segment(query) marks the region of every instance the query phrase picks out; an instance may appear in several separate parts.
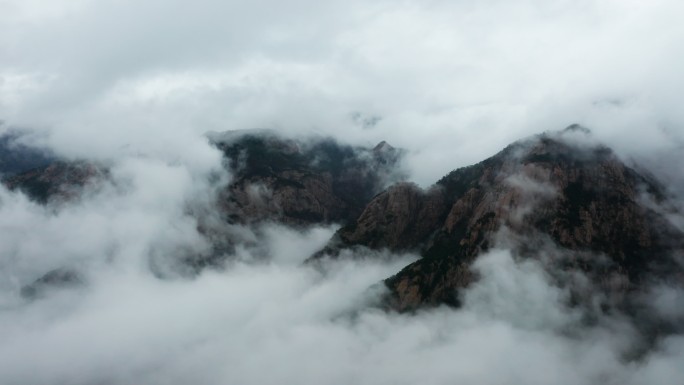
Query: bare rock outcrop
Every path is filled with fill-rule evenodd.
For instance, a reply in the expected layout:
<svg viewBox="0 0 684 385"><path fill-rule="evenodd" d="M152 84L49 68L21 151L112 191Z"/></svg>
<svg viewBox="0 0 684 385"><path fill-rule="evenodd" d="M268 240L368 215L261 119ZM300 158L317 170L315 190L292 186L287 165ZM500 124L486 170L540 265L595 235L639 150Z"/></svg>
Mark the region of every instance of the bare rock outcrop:
<svg viewBox="0 0 684 385"><path fill-rule="evenodd" d="M383 142L371 149L340 144L330 138L312 138L299 140L285 139L270 132L252 134L248 132L238 136L232 136L227 140L215 139L217 145L224 153L234 177L220 199L220 205L231 221L246 224L264 221L273 221L293 225L307 225L327 223L345 223L353 221L361 212L370 199L389 184L402 178L401 173L397 171L402 152Z"/></svg>
<svg viewBox="0 0 684 385"><path fill-rule="evenodd" d="M375 249L386 248L393 251L417 251L422 257L385 281L392 294L389 303L393 308L402 311L428 305L459 303L459 289L466 287L476 279L469 267L477 256L493 247L506 247L521 257L544 254L557 256L548 260L560 279L564 272L576 270L585 273L592 281L615 297L639 289L653 275L682 280L682 268L674 259L683 257L684 235L661 214L644 204L643 199L658 203L666 199L662 187L650 177L641 174L626 165L608 148L592 143L587 133L572 127L563 132L543 134L511 145L498 154L480 163L451 172L426 191L409 184L394 185L374 198L355 222L340 229L326 249L314 256L333 255L340 249L359 246Z"/></svg>

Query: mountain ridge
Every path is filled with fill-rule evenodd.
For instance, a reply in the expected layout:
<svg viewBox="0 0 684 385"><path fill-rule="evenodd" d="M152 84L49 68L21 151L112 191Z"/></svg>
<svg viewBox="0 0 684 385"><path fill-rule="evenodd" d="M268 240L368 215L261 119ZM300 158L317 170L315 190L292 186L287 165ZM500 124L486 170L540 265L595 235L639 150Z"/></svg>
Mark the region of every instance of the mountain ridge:
<svg viewBox="0 0 684 385"><path fill-rule="evenodd" d="M628 292L641 290L651 276L667 277L682 284L682 266L673 259L682 258L684 243L682 232L659 213L643 205L640 200L650 198L654 204L667 199L661 184L627 166L607 147L594 143L590 133L579 126L572 126L563 131L546 133L513 143L497 154L477 164L453 170L426 190L411 184L396 184L374 198L355 222L341 228L326 247L311 258L335 255L341 249L360 246L372 249L388 249L394 252L417 251L422 257L383 282L391 292L388 301L390 308L403 311L442 304L460 305L459 292L477 279L470 267L476 258L490 249L500 246L511 248L516 255L532 255L541 251L565 255L554 260L560 269L581 272L589 276L612 301ZM506 238L496 235L506 231Z"/></svg>
<svg viewBox="0 0 684 385"><path fill-rule="evenodd" d="M243 132L210 135L211 143L223 153L224 164L233 177L216 198L216 211L225 223L257 229L264 223L279 223L300 229L319 225L342 224L328 244L308 259L309 263L335 257L344 249L366 248L403 254L416 253L422 257L383 281L389 292L382 306L401 312L444 304L459 307L462 291L478 279L472 263L480 256L498 247L510 250L516 258L534 258L543 263L559 285L569 286L577 302L588 301L586 291L573 280L575 275L585 276L600 295L603 308L628 308L655 277L679 285L683 284L684 234L662 214L669 201L665 186L649 174L625 164L611 149L594 141L589 131L575 124L560 132L548 132L514 142L496 154L476 164L455 169L424 190L406 179L400 168L404 152L383 141L372 147L353 147L323 137L311 140L283 138L273 131ZM73 200L92 178L107 178L109 173L87 162L58 162L18 174L4 181L10 188L23 190L40 203L47 203L54 196ZM214 243L207 255L189 255L182 262L196 273L206 268L220 268L240 241L224 227L215 229L198 219L198 231ZM54 283L48 271L41 285Z"/></svg>

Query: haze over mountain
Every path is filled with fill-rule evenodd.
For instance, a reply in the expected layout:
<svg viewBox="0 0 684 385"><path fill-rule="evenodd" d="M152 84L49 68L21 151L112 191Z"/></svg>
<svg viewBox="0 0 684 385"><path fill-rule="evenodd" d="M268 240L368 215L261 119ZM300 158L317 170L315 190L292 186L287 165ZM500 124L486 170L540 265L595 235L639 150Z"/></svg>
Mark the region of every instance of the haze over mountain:
<svg viewBox="0 0 684 385"><path fill-rule="evenodd" d="M339 230L327 251L335 252L339 249L360 245L376 249L387 248L395 252L419 250L423 258L407 267L387 281L400 310L428 303L458 303L457 289L467 286L475 279L468 267L478 255L492 248L505 247L517 254L545 256L553 274L568 274L576 269L582 270L596 284L610 291L608 300L616 294L626 295L655 278L678 284L683 276L684 234L665 215L668 205L665 188L647 174L641 174L621 162L609 148L592 143L589 132L578 126L572 126L561 132L544 134L512 144L496 155L477 164L451 172L426 191L409 183L396 185L375 197L357 220Z"/></svg>
<svg viewBox="0 0 684 385"><path fill-rule="evenodd" d="M204 241L201 247L180 243L172 248L156 246L146 253L147 271L163 282L180 278L200 281L208 276L229 274L243 264L255 268L266 262L320 275L316 280L335 280L335 270L345 265L363 269L382 267L356 287L362 302L344 305L339 317L350 311L413 319L420 316L394 315L387 310L431 312L434 305L450 305L459 316L481 306L497 315L506 296L497 292L484 294L492 303L471 302L483 285L500 285L518 274L529 274L553 294L550 303L559 318L547 333L557 333L568 328L594 332L610 332L617 324L630 329L628 343L615 348L629 362L644 360L684 330L678 299L684 283L684 237L675 198L652 175L627 166L609 148L597 143L587 129L574 125L562 131L550 132L515 142L497 154L477 164L452 171L426 190L403 180L400 159L402 152L383 142L371 149L347 146L325 138L287 139L269 131L241 132L210 135L210 143L222 152L230 180L207 175L211 198L199 205L184 203L185 219L196 225L192 231ZM55 159L53 163L8 177L4 183L62 216L89 200L121 189L114 170L97 166L87 161L67 162ZM39 274L15 281L26 305L45 303L58 294L87 292L97 286L98 272L86 258L81 264L72 260L40 273L38 264L24 267ZM277 245L282 232L319 239L308 251L291 244L293 255L284 260ZM487 263L494 258L508 269L525 266L533 272L488 271ZM334 233L310 229L334 223L343 225ZM568 339L581 342L582 336L573 331ZM415 261L407 260L414 252L421 256ZM105 261L106 271L117 264ZM286 230L282 225L295 226L298 230ZM348 277L339 282L346 288Z"/></svg>
<svg viewBox="0 0 684 385"><path fill-rule="evenodd" d="M684 376L683 204L684 118L680 104L684 4L674 1L553 0L460 2L446 1L252 1L9 0L0 3L0 384L454 384L678 384Z"/></svg>

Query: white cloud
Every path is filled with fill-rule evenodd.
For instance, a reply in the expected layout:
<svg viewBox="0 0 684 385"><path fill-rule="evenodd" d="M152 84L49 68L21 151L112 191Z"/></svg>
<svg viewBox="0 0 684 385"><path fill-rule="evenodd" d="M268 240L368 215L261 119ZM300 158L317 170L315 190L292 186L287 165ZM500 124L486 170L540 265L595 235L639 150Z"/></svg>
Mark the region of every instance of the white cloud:
<svg viewBox="0 0 684 385"><path fill-rule="evenodd" d="M650 159L675 186L684 186L680 170L684 132L678 91L684 86L682 4L676 1L439 1L198 1L0 1L0 118L10 126L28 127L50 135L36 136L65 156L110 161L113 180L76 203L56 209L37 206L16 194L0 190L0 380L3 384L274 383L423 383L548 384L637 383L670 384L682 377L682 338L673 336L640 362L624 363L619 353L632 342L630 329L613 320L570 337L563 330L577 327L575 314L561 305L564 293L552 285L534 262L515 263L505 251L491 253L477 264L484 278L467 293L462 311L441 308L412 315L388 314L362 306L378 293L367 289L408 262L407 255L392 263L369 260L336 262L324 273L298 264L330 236L332 228L300 232L271 225L258 233L233 227L231 235L248 238L226 271L207 271L195 279L158 279L149 271L151 255L168 268L186 253L203 253L209 246L189 212L208 214L216 186L206 180L220 169L220 155L202 136L204 132L261 126L291 133L317 132L355 143L373 144L383 140L408 149L412 179L427 186L452 169L484 159L519 137L579 122L593 129L598 139L615 147L621 155ZM24 303L17 290L54 267L77 267L86 275L86 286L51 292L44 298ZM680 292L660 291L658 309L682 302ZM372 128L355 123L353 113L381 118Z"/></svg>
<svg viewBox="0 0 684 385"><path fill-rule="evenodd" d="M628 333L593 327L573 337L563 334L563 329L577 324L577 318L561 306L562 292L550 285L542 270L532 262L514 263L507 251L496 251L477 262L483 279L467 293L464 309L458 311L442 308L413 315L398 315L365 308L369 286L401 267L405 260L388 265L371 260L337 262L323 275L312 268L292 265L290 252L295 246L321 244L320 229L306 236L291 236L286 229L270 247L274 257L269 263L239 264L224 272L206 272L195 280L158 280L140 271L125 271L111 267L98 271L87 287L80 290L56 292L40 300L1 312L0 378L6 383L114 383L227 383L263 384L278 383L328 383L409 384L425 381L436 384L462 382L505 384L512 380L533 384L640 383L668 384L680 374L681 341L676 338L667 341L667 349L653 354L639 366L620 361L621 349L631 341Z"/></svg>
<svg viewBox="0 0 684 385"><path fill-rule="evenodd" d="M207 131L268 126L286 131L318 131L365 144L385 140L411 150L410 166L419 184L429 184L454 167L478 161L519 137L579 122L591 127L599 137L629 153L668 149L673 139L682 142L682 117L677 96L684 80L679 71L684 57L677 48L684 29L675 16L683 11L679 2L663 0L650 2L587 1L455 2L301 2L284 4L265 1L246 3L205 1L201 3L108 1L79 3L52 2L49 13L43 6L26 7L9 0L7 6L21 11L9 12L0 26L0 43L5 48L0 73L6 78L16 78L16 74L41 74L29 84L9 88L13 99L21 94L21 102L3 103L0 115L11 124L42 127L53 132L55 146L64 151L91 155L116 153L123 142L137 142L146 149L146 138L158 138L169 132L197 135ZM354 111L383 118L371 131L358 126L349 117ZM101 141L95 152L83 150ZM42 22L30 22L33 12ZM57 79L46 85L42 78Z"/></svg>

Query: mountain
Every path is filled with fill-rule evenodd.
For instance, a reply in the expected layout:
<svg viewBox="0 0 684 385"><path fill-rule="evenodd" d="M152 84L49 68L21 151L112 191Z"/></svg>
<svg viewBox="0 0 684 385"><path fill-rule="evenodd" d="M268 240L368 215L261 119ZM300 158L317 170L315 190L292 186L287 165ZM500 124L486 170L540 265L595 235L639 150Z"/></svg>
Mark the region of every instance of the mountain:
<svg viewBox="0 0 684 385"><path fill-rule="evenodd" d="M654 281L677 285L684 283L684 232L667 219L672 206L666 188L647 173L627 165L610 149L594 142L589 131L574 125L564 131L545 133L513 143L495 155L479 163L454 170L426 190L406 181L400 167L403 152L383 142L372 148L345 145L328 138L286 139L271 131L248 131L211 134L208 139L224 154L224 164L231 177L216 199L216 211L226 224L257 228L260 223L275 222L297 227L336 223L343 225L324 249L310 257L309 262L339 255L341 250L361 248L418 253L420 258L383 282L390 291L384 305L401 312L442 304L459 306L461 292L478 278L472 267L473 262L487 251L499 248L510 250L516 258L533 258L541 262L558 285L568 288L575 303L596 304L594 294L600 294L599 309L629 308ZM89 162L55 162L20 173L3 180L8 187L22 190L42 204L56 198L70 200L94 178L108 178L108 171ZM198 229L215 244L207 255L190 255L182 261L193 273L209 266L220 267L241 240L226 227L211 227L198 218ZM49 274L37 286L52 284L65 274Z"/></svg>
<svg viewBox="0 0 684 385"><path fill-rule="evenodd" d="M404 177L397 171L403 152L383 142L372 149L341 144L330 138L285 139L268 130L254 133L248 131L226 136L212 136L213 143L222 151L232 173L232 181L220 196L219 201L223 212L227 213L230 221L245 224L269 220L297 226L330 223L346 223L355 219L374 195L380 192L389 184Z"/></svg>
<svg viewBox="0 0 684 385"><path fill-rule="evenodd" d="M10 131L0 135L0 176L6 177L18 174L33 169L47 166L55 161L55 157L47 150L28 146L21 143L21 138L28 134L20 131Z"/></svg>
<svg viewBox="0 0 684 385"><path fill-rule="evenodd" d="M326 248L311 258L317 259L327 255L335 256L341 249L361 247L399 252L412 251L419 253L421 258L384 281L391 293L387 303L393 309L404 311L437 304L460 305L459 292L478 278L470 267L478 256L494 248L509 248L517 258L533 257L542 261L560 285L568 285L579 302L585 297L582 286L572 282L578 271L589 278L596 291L605 294L605 305L629 306L625 299L634 298L631 294L643 291L648 283L655 278L680 284L684 281L682 265L684 258L684 233L667 220L663 212L667 202L665 190L655 179L626 165L609 148L592 143L590 133L578 126L572 126L561 132L547 133L516 142L497 154L475 165L454 170L426 190L409 183L396 184L372 199L357 219L337 232Z"/></svg>
<svg viewBox="0 0 684 385"><path fill-rule="evenodd" d="M371 198L390 184L404 178L399 166L404 152L384 142L372 148L341 144L331 138L316 138L286 139L269 130L242 130L208 134L210 142L223 153L225 166L231 175L231 181L220 194L217 204L221 213L232 223L249 224L270 221L299 226L327 223L345 223L356 218ZM80 189L96 178L107 178L108 171L106 167L87 160L73 161L37 156L40 150L25 146L13 147L8 139L2 139L0 150L0 159L6 171L3 182L8 188L21 190L34 200L43 204L55 198L71 199L77 196Z"/></svg>
<svg viewBox="0 0 684 385"><path fill-rule="evenodd" d="M76 198L85 186L98 178L106 177L109 171L91 162L81 161L54 161L47 165L28 170L5 179L4 184L11 190L19 189L36 202L44 204L51 200L67 201Z"/></svg>
<svg viewBox="0 0 684 385"><path fill-rule="evenodd" d="M228 256L234 254L235 244L246 241L239 235L232 234L227 226L218 226L212 221L215 213L227 224L256 227L262 222L273 222L299 227L337 223L347 223L357 218L371 198L390 184L405 177L400 171L400 163L404 152L383 141L373 148L342 144L330 138L313 137L296 139L286 139L269 130L245 130L208 134L209 142L224 154L223 163L230 176L230 182L221 188L216 201L216 210L208 221L198 216L198 230L212 241L212 246L206 254L198 255L191 254L184 257L179 265L182 274L194 274L207 267L220 267ZM85 187L97 181L109 179L109 168L92 161L69 161L52 159L44 164L26 170L23 164L8 164L21 172L5 177L2 181L8 189L21 191L37 203L66 202L76 199ZM47 285L55 285L67 277L77 276L79 272L67 266L47 273L25 291L31 293ZM167 275L151 264L153 271L160 276ZM26 154L31 154L32 148L20 148Z"/></svg>
<svg viewBox="0 0 684 385"><path fill-rule="evenodd" d="M342 224L349 223L359 216L368 202L388 185L404 178L400 165L404 152L383 142L372 148L346 145L329 138L312 137L296 139L283 138L270 130L245 130L210 134L209 139L224 154L224 164L231 176L230 181L219 193L216 201L217 212L225 224L250 227L253 231L259 232L259 225L265 223L277 223L299 228L337 223ZM221 267L226 259L235 254L235 245L243 243L254 246L240 234L234 234L224 226L218 226L210 219L208 224L198 217L200 232L212 240L213 250L207 255L190 255L182 262L195 273L208 266Z"/></svg>

